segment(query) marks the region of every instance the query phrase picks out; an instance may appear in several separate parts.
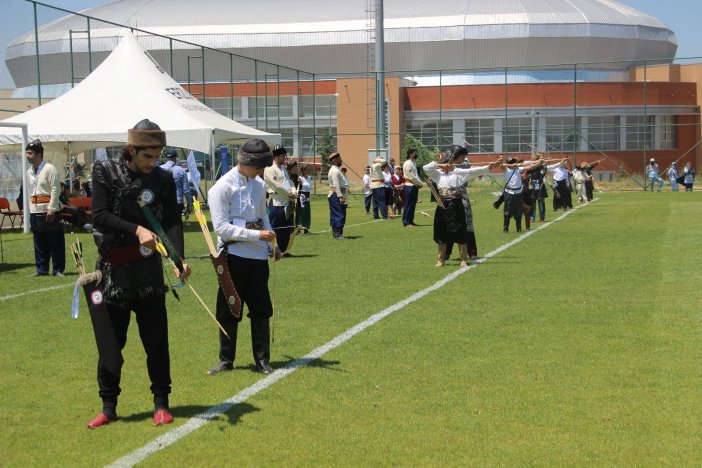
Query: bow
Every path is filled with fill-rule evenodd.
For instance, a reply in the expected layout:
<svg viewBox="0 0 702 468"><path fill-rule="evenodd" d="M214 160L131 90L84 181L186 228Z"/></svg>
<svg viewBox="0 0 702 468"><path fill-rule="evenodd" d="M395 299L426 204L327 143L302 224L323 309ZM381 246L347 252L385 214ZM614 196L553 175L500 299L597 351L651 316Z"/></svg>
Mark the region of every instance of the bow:
<svg viewBox="0 0 702 468"><path fill-rule="evenodd" d="M230 274L226 259L226 249L223 249L221 253L218 253L212 240L205 216L202 212L200 202L194 199L193 205L195 216L201 228L210 252L210 258L213 264L218 281L226 300L227 305L230 311L237 319L241 317L241 300L237 292Z"/></svg>
<svg viewBox="0 0 702 468"><path fill-rule="evenodd" d="M216 318L215 316L190 283L185 280L181 280L182 284L187 284L192 292L221 330L227 338L231 339L221 324ZM167 249L162 242L158 241L156 244L157 251L164 257L168 258L169 261L174 268L177 268L175 263L168 254Z"/></svg>
<svg viewBox="0 0 702 468"><path fill-rule="evenodd" d="M176 250L159 222L151 212L146 203L139 198L138 203L145 215L148 221L158 236L159 240L156 244L157 249L162 255L168 259L172 266L182 273L184 269L182 259ZM190 283L183 279L182 282L188 285L190 289L216 323L222 332L229 338L229 336L216 318Z"/></svg>
<svg viewBox="0 0 702 468"><path fill-rule="evenodd" d="M277 239L275 237L272 242L273 262L273 267L272 265L273 273L273 284L271 301L272 313L272 330L271 328L272 336L272 342L275 342L275 318L277 314L275 312L276 281L277 280L276 269L276 260L275 255Z"/></svg>

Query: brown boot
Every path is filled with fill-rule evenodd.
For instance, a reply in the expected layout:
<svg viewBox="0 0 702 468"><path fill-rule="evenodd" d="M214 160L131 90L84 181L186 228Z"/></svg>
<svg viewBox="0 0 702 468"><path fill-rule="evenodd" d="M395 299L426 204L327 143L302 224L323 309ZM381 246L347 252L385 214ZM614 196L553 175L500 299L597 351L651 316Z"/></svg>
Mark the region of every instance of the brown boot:
<svg viewBox="0 0 702 468"><path fill-rule="evenodd" d="M467 244L458 244L459 248L460 258L460 267L464 267L468 266L468 251Z"/></svg>
<svg viewBox="0 0 702 468"><path fill-rule="evenodd" d="M444 244L438 244L438 251L436 267L443 267L445 263L446 259L446 254L447 246L444 242Z"/></svg>

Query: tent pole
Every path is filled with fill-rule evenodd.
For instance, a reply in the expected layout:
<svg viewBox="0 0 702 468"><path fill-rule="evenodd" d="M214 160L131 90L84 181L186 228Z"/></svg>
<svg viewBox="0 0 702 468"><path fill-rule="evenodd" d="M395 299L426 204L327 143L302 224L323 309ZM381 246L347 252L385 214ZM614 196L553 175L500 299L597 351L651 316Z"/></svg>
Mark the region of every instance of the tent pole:
<svg viewBox="0 0 702 468"><path fill-rule="evenodd" d="M210 148L211 170L211 178L212 182L213 186L216 181L215 158L214 135L214 129L213 129L211 134L210 143ZM206 192L207 190L207 185L206 187Z"/></svg>
<svg viewBox="0 0 702 468"><path fill-rule="evenodd" d="M73 176L72 171L71 150L71 146L70 142L67 142L66 152L67 152L68 171L69 183L69 193L73 193Z"/></svg>

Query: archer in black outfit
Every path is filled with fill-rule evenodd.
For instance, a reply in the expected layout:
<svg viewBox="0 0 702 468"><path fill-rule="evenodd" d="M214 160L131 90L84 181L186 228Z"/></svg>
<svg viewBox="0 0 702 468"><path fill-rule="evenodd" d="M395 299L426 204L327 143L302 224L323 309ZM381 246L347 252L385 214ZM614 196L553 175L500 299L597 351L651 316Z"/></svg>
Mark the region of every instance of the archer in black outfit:
<svg viewBox="0 0 702 468"><path fill-rule="evenodd" d="M169 396L171 389L170 365L164 279L162 259L156 250L156 235L138 201L142 201L160 223L181 259L183 252L183 234L180 207L177 202L175 185L169 172L155 166L166 140L164 132L155 124L145 119L129 130L129 146L123 151L123 159L97 162L92 171L94 236L99 252L97 279L84 285L98 350L97 378L103 410L88 425L89 429L99 427L117 419L116 409L120 388L121 369L123 362L122 350L125 346L131 311L135 312L141 340L147 356L147 364L154 404L154 425L167 424L173 420L169 410ZM185 280L191 273L188 264L181 264L175 276Z"/></svg>

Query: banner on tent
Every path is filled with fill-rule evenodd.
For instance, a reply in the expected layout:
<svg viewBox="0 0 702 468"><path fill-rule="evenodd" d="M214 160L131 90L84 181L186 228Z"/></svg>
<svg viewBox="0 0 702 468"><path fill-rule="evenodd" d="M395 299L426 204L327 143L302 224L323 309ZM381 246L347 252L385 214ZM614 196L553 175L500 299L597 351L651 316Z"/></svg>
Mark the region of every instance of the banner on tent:
<svg viewBox="0 0 702 468"><path fill-rule="evenodd" d="M221 170L221 172L222 176L228 172L230 168L230 157L228 149L226 146L224 146L220 147Z"/></svg>

